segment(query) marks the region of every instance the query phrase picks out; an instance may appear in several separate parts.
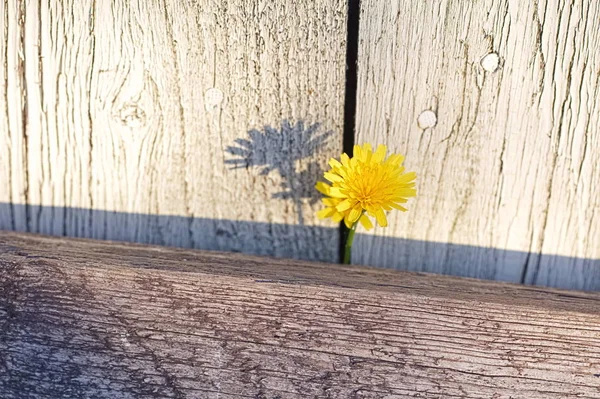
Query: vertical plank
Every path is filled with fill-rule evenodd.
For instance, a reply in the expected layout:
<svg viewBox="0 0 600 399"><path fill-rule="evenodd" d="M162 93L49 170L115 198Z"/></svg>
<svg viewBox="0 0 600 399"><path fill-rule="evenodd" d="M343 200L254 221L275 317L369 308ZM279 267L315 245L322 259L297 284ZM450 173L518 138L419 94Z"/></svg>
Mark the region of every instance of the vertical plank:
<svg viewBox="0 0 600 399"><path fill-rule="evenodd" d="M24 41L26 92L27 107L26 111L27 161L28 178L27 205L30 212L28 223L30 231L59 235L90 236L90 225L89 212L72 212L69 208L89 209L93 204L90 191L92 135L92 121L90 117L91 96L90 91L94 54L93 0L78 1L34 1L24 2Z"/></svg>
<svg viewBox="0 0 600 399"><path fill-rule="evenodd" d="M600 13L597 2L586 0L568 3L557 0L538 1L416 2L364 0L361 11L357 119L357 142L387 143L392 149L406 154L408 168L418 172L418 197L407 214L393 214L389 229L377 229L356 239L355 258L358 262L389 267L574 288L600 289L600 272L591 267L600 257L600 233L596 216L600 206L598 169L593 157L598 155L598 89ZM432 127L416 122L424 110L434 110L438 123ZM500 58L497 69L493 62L496 54Z"/></svg>
<svg viewBox="0 0 600 399"><path fill-rule="evenodd" d="M556 114L561 116L555 120L560 124L560 130L552 148L552 167L551 184L548 191L548 206L542 246L542 254L527 275L527 281L557 287L600 290L600 44L600 4L595 1L574 2L572 6L548 7L545 19L557 21L556 33L559 39L556 47L549 47L548 58L556 61L556 65L550 66L544 79L552 79L560 71L560 79L555 79L553 87L561 96L560 101L552 104ZM552 254L568 255L565 259ZM551 35L545 40L553 40Z"/></svg>
<svg viewBox="0 0 600 399"><path fill-rule="evenodd" d="M312 188L328 158L340 153L343 118L346 24L346 3L340 0L289 2L193 0L181 1L46 0L24 3L24 47L27 81L27 198L11 198L0 188L3 203L29 205L31 230L52 234L134 241L209 249L218 249L326 260L337 259L337 230L315 219L316 195ZM19 131L12 129L4 142ZM15 182L5 185L17 191Z"/></svg>
<svg viewBox="0 0 600 399"><path fill-rule="evenodd" d="M0 204L27 203L27 171L26 164L27 138L24 133L26 103L24 93L26 89L26 82L24 78L24 68L25 58L23 50L24 23L24 5L19 2L0 2L0 17L2 21L0 25L0 101L2 105L0 112ZM0 210L0 227L21 231L27 231L27 213L25 207L3 206Z"/></svg>
<svg viewBox="0 0 600 399"><path fill-rule="evenodd" d="M271 2L267 1L187 2L171 0L166 2L168 35L173 41L180 101L183 106L180 113L187 165L185 172L188 212L196 217L190 227L192 242L201 242L211 235L214 247L230 247L232 241L254 252L329 260L337 259L337 234L335 229L309 229L301 226L326 225L315 218L317 193L312 189L327 159L341 151L345 70L346 6L344 1ZM252 220L266 223L237 227L231 221ZM248 154L247 163L240 164L242 153ZM197 218L217 220L209 225ZM199 59L206 67L198 69Z"/></svg>

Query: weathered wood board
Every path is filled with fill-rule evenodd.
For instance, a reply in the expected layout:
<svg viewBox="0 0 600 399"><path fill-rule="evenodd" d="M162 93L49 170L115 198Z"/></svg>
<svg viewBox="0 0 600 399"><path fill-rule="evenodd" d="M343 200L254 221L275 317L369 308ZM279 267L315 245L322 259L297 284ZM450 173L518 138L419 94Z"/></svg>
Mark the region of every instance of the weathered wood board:
<svg viewBox="0 0 600 399"><path fill-rule="evenodd" d="M440 276L168 248L0 233L0 395L3 399L108 398L400 398L600 398L600 294L552 290Z"/></svg>
<svg viewBox="0 0 600 399"><path fill-rule="evenodd" d="M19 2L0 2L0 53L0 119L0 226L5 229L18 230L26 230L26 216L24 207L16 209L10 205L27 203L27 172L26 163L27 139L24 134L25 118L23 111L26 106L24 68L22 37L23 32L20 27L22 22L22 10L19 6Z"/></svg>
<svg viewBox="0 0 600 399"><path fill-rule="evenodd" d="M327 159L341 151L345 70L346 2L339 0L287 2L186 0L60 0L24 1L10 0L0 5L3 27L0 32L2 70L0 132L0 227L59 235L126 240L190 247L219 249L326 260L338 258L338 229L325 227L315 216L317 192L312 189Z"/></svg>
<svg viewBox="0 0 600 399"><path fill-rule="evenodd" d="M534 0L430 1L393 1L363 0L361 5L357 118L357 142L387 143L392 149L405 154L407 167L418 172L418 197L407 214L396 213L390 220L391 227L357 237L353 259L364 264L581 289L600 290L600 65L600 3L594 0ZM427 128L434 120L417 120L425 110L432 110L437 117L437 125Z"/></svg>

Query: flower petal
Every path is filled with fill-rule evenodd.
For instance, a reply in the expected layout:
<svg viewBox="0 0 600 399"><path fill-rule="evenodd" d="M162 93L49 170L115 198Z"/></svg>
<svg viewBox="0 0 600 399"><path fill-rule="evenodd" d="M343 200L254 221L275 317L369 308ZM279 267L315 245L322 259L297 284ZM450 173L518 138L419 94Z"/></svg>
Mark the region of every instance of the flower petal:
<svg viewBox="0 0 600 399"><path fill-rule="evenodd" d="M342 167L342 165L339 161L334 158L331 158L328 163L332 169L338 168Z"/></svg>
<svg viewBox="0 0 600 399"><path fill-rule="evenodd" d="M344 152L341 156L341 162L344 167L348 168L350 165L350 157L345 153Z"/></svg>
<svg viewBox="0 0 600 399"><path fill-rule="evenodd" d="M358 220L362 213L363 209L361 205L357 203L350 211L347 217L350 222L354 223Z"/></svg>
<svg viewBox="0 0 600 399"><path fill-rule="evenodd" d="M329 172L325 172L323 177L333 183L343 181L343 178L337 174Z"/></svg>
<svg viewBox="0 0 600 399"><path fill-rule="evenodd" d="M325 197L327 198L322 198L322 200L323 204L329 207L335 207L340 201L340 199L335 198L331 198Z"/></svg>
<svg viewBox="0 0 600 399"><path fill-rule="evenodd" d="M335 198L347 198L347 195L341 192L340 188L338 187L331 187L328 195Z"/></svg>
<svg viewBox="0 0 600 399"><path fill-rule="evenodd" d="M393 154L387 159L386 163L388 163L392 165L397 166L401 165L404 160L404 158L402 155L398 154Z"/></svg>
<svg viewBox="0 0 600 399"><path fill-rule="evenodd" d="M415 172L408 172L400 177L399 180L399 181L404 182L409 182L416 179L417 176Z"/></svg>
<svg viewBox="0 0 600 399"><path fill-rule="evenodd" d="M336 207L336 210L339 212L343 212L353 207L355 202L350 199L345 199L345 200L340 202Z"/></svg>
<svg viewBox="0 0 600 399"><path fill-rule="evenodd" d="M404 207L396 203L392 202L391 201L390 206L398 210L405 212L407 211L407 208ZM403 202L407 202L406 200Z"/></svg>
<svg viewBox="0 0 600 399"><path fill-rule="evenodd" d="M339 223L343 218L344 220L344 214L340 212L337 212L331 217L334 222Z"/></svg>
<svg viewBox="0 0 600 399"><path fill-rule="evenodd" d="M365 214L363 214L359 219L362 226L367 230L369 230L373 228L373 224L372 223L368 216Z"/></svg>
<svg viewBox="0 0 600 399"><path fill-rule="evenodd" d="M344 222L345 226L349 229L351 229L353 225L353 222L350 222L348 215L347 213L344 218Z"/></svg>
<svg viewBox="0 0 600 399"><path fill-rule="evenodd" d="M386 146L382 144L378 146L376 151L373 155L372 162L377 163L381 163L385 157L385 156L387 152L387 146Z"/></svg>
<svg viewBox="0 0 600 399"><path fill-rule="evenodd" d="M315 187L317 190L318 191L325 195L329 195L329 194L331 187L330 185L324 182L319 181L319 182L316 183Z"/></svg>
<svg viewBox="0 0 600 399"><path fill-rule="evenodd" d="M363 154L361 146L357 145L354 145L353 150L353 158L360 159L362 159Z"/></svg>
<svg viewBox="0 0 600 399"><path fill-rule="evenodd" d="M361 160L366 163L368 163L371 161L372 153L372 147L370 143L366 143L363 145L362 152L362 158Z"/></svg>
<svg viewBox="0 0 600 399"><path fill-rule="evenodd" d="M413 188L401 188L394 191L394 196L404 197L404 198L417 196L416 195L416 190Z"/></svg>
<svg viewBox="0 0 600 399"><path fill-rule="evenodd" d="M320 210L317 214L318 218L323 219L329 218L330 217L336 213L336 212L335 208L330 207Z"/></svg>
<svg viewBox="0 0 600 399"><path fill-rule="evenodd" d="M378 224L382 227L387 227L387 218L383 210L384 209L379 208L375 210L375 216Z"/></svg>

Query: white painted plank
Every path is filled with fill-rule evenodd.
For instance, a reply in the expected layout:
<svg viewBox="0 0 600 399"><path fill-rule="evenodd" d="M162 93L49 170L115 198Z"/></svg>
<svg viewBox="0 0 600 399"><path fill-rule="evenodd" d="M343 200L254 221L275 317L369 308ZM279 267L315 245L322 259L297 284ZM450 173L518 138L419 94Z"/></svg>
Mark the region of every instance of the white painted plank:
<svg viewBox="0 0 600 399"><path fill-rule="evenodd" d="M394 213L389 228L358 236L353 257L360 263L399 268L584 289L600 289L600 229L597 215L600 209L598 157L600 153L598 90L600 11L597 1L582 0L569 3L557 0L540 1L418 2L363 0L360 32L357 128L357 142L387 143L391 148L407 155L407 168L417 171L419 195L407 214ZM420 129L416 120L428 108L435 112L438 122L433 128ZM491 53L500 56L497 70L493 58L484 58Z"/></svg>
<svg viewBox="0 0 600 399"><path fill-rule="evenodd" d="M30 230L43 233L112 239L327 260L337 259L338 230L316 219L314 184L328 158L341 152L345 68L346 2L325 0L296 2L230 1L170 1L48 0L40 2L25 2L24 11L27 120L27 198L8 198L2 181L2 201L30 211ZM250 140L254 146L247 168L240 155L247 142L235 140ZM11 227L3 216L0 228Z"/></svg>
<svg viewBox="0 0 600 399"><path fill-rule="evenodd" d="M559 45L549 49L548 58L557 60L556 65L548 66L545 78L555 81L554 89L561 94L560 100L552 103L554 113L559 116L560 129L552 148L553 155L551 185L548 191L548 210L542 247L543 255L527 276L527 280L542 284L569 288L600 289L600 69L600 4L595 1L580 1L561 8L553 7L546 11L546 18L558 21L557 32L560 38ZM564 254L568 257L557 257L552 254Z"/></svg>
<svg viewBox="0 0 600 399"><path fill-rule="evenodd" d="M24 54L22 44L23 28L21 23L24 12L24 5L17 2L0 2L0 77L0 101L2 105L0 109L0 204L27 203L27 179L25 163L25 154L27 146L27 138L24 134L24 116L22 110L27 106L23 94L26 89L26 83L24 77ZM1 224L12 230L26 231L26 207L0 206L0 216Z"/></svg>

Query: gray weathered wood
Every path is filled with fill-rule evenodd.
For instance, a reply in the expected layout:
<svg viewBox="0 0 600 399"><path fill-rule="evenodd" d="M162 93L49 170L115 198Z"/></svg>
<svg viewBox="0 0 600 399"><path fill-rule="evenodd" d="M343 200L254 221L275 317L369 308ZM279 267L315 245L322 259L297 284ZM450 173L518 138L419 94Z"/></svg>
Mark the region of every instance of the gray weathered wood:
<svg viewBox="0 0 600 399"><path fill-rule="evenodd" d="M346 2L341 0L267 2L256 0L53 0L31 1L9 0L0 3L0 103L0 228L74 236L126 240L189 247L219 249L327 260L337 259L338 229L311 228L326 225L315 216L317 192L312 188L328 158L341 151L345 70Z"/></svg>
<svg viewBox="0 0 600 399"><path fill-rule="evenodd" d="M600 294L563 291L440 276L157 247L0 233L0 395L3 399L48 398L386 398L600 398Z"/></svg>
<svg viewBox="0 0 600 399"><path fill-rule="evenodd" d="M357 142L383 143L406 155L406 167L418 173L418 197L407 214L396 213L390 219L390 229L375 229L374 234L356 238L354 260L365 264L582 289L600 289L600 109L600 2L593 0L564 0L400 1L363 0L361 4L357 122ZM419 114L431 108L437 115L437 126L425 129L418 127ZM494 54L500 56L497 70L494 64Z"/></svg>

